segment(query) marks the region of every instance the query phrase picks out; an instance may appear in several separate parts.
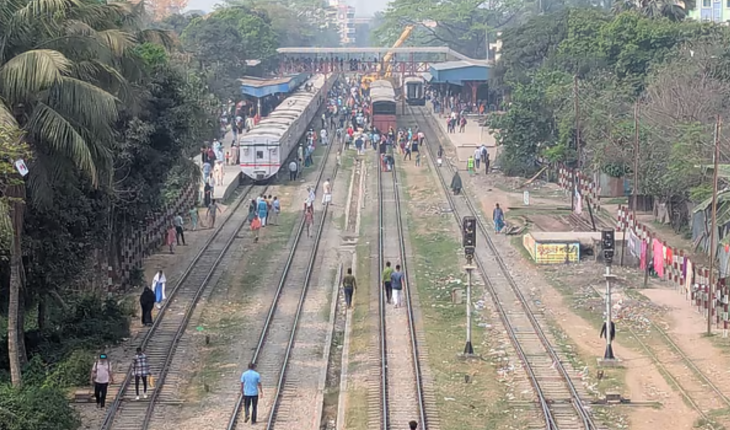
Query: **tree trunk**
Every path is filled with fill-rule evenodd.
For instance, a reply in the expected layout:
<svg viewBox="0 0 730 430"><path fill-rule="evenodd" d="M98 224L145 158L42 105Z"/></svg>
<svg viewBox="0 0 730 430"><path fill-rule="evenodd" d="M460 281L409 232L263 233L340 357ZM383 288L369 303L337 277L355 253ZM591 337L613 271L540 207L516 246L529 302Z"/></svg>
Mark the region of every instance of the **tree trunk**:
<svg viewBox="0 0 730 430"><path fill-rule="evenodd" d="M20 295L21 291L20 282L21 284L20 273L22 267L21 258L17 249L17 246L13 246L11 257L11 273L9 299L8 326L8 347L12 386L19 387L22 385L22 373L20 340L21 332L19 324ZM17 234L15 240L17 243Z"/></svg>
<svg viewBox="0 0 730 430"><path fill-rule="evenodd" d="M37 312L37 327L40 332L44 331L46 324L46 307L45 298L41 296L38 301Z"/></svg>
<svg viewBox="0 0 730 430"><path fill-rule="evenodd" d="M24 277L22 259L22 233L25 202L25 185L21 184L8 187L8 195L11 199L13 234L14 238L11 253L11 267L8 316L8 350L12 385L19 388L22 384L22 363L25 362L24 332L21 322L21 288Z"/></svg>

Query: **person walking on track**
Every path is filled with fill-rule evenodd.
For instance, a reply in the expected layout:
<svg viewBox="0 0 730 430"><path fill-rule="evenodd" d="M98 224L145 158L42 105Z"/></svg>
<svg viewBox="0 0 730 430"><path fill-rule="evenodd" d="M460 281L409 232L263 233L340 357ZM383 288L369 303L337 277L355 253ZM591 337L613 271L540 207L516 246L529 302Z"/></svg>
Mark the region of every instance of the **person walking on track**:
<svg viewBox="0 0 730 430"><path fill-rule="evenodd" d="M331 182L329 178L327 178L323 185L323 197L322 204L325 205L331 203L332 195L332 187Z"/></svg>
<svg viewBox="0 0 730 430"><path fill-rule="evenodd" d="M215 222L217 213L222 211L218 205L215 199L212 199L210 204L208 207L207 215L210 223L208 228L215 228Z"/></svg>
<svg viewBox="0 0 730 430"><path fill-rule="evenodd" d="M253 363L249 363L248 370L243 373L241 377L241 388L244 399L244 409L245 417L244 422L251 420L251 424L256 424L257 418L257 412L258 400L263 397L263 393L260 374L255 370L257 366Z"/></svg>
<svg viewBox="0 0 730 430"><path fill-rule="evenodd" d="M313 210L312 206L305 206L305 211L304 215L306 231L307 231L307 236L311 238L312 234L313 226L312 228L313 222Z"/></svg>
<svg viewBox="0 0 730 430"><path fill-rule="evenodd" d="M395 271L391 275L391 286L393 293L393 297L394 307L397 308L401 307L401 298L403 286L403 274L401 271L401 266L396 264Z"/></svg>
<svg viewBox="0 0 730 430"><path fill-rule="evenodd" d="M138 347L136 350L136 354L133 360L133 373L135 377L135 384L136 400L140 400L139 385L140 379L143 381L143 397L147 399L148 378L150 371L147 356L143 353L142 349Z"/></svg>
<svg viewBox="0 0 730 430"><path fill-rule="evenodd" d="M352 268L347 268L347 275L345 275L342 281L343 289L347 308L352 309L352 300L355 289L356 291L357 285L356 278L352 274Z"/></svg>
<svg viewBox="0 0 730 430"><path fill-rule="evenodd" d="M254 242L257 243L259 239L259 233L262 226L262 222L260 217L256 214L254 214L254 218L252 219L251 224L250 226L254 236Z"/></svg>
<svg viewBox="0 0 730 430"><path fill-rule="evenodd" d="M409 422L409 429L412 430L417 430L418 426L418 423L415 421L413 420Z"/></svg>
<svg viewBox="0 0 730 430"><path fill-rule="evenodd" d="M180 242L182 239L182 244L185 245L184 228L183 229L184 223L183 217L178 213L173 220L173 224L175 228L176 234L177 245L180 246Z"/></svg>
<svg viewBox="0 0 730 430"><path fill-rule="evenodd" d="M390 261L387 261L384 268L382 272L382 280L385 291L386 297L386 302L391 304L392 298L392 287L391 276L393 272Z"/></svg>
<svg viewBox="0 0 730 430"><path fill-rule="evenodd" d="M496 233L500 233L504 227L505 224L504 219L504 213L497 202L493 211L493 215L494 229Z"/></svg>
<svg viewBox="0 0 730 430"><path fill-rule="evenodd" d="M113 374L111 364L108 359L107 355L102 353L95 362L92 368L91 375L91 382L94 387L94 396L96 400L96 404L97 408L104 408L109 384L113 384L114 382Z"/></svg>
<svg viewBox="0 0 730 430"><path fill-rule="evenodd" d="M151 326L153 323L152 312L156 299L155 294L149 286L145 286L143 291L140 297L140 304L142 312L142 324L145 326Z"/></svg>

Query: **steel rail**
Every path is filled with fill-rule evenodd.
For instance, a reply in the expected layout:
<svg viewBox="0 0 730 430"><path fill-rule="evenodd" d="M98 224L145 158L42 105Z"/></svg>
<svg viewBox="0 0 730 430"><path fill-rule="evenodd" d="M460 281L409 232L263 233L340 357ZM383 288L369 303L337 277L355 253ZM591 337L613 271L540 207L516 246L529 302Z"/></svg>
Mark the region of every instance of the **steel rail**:
<svg viewBox="0 0 730 430"><path fill-rule="evenodd" d="M255 350L251 362L256 363L265 345L267 336L278 307L279 300L289 275L305 225L305 220L302 216L299 225L294 242L287 258L274 298L270 307ZM308 287L312 267L314 263L321 233L327 213L328 206L325 206L319 225L316 237L316 242L311 253L309 265L307 269L304 285L296 313L289 344L286 351L284 363L277 385L277 392L274 399L278 399L284 380L284 374L288 361L300 315ZM233 409L226 430L235 430L243 404L243 396L241 392ZM315 185L315 190L319 187L333 144L329 144L322 160L322 164ZM267 423L267 429L272 427L272 417L277 405L277 400L274 400L271 409L269 419ZM337 165L333 173L337 174Z"/></svg>
<svg viewBox="0 0 730 430"><path fill-rule="evenodd" d="M563 379L570 392L572 405L578 413L586 430L597 430L597 427L582 402L574 384L560 360L555 349L550 343L531 309L524 295L517 285L492 238L485 227L480 215L468 195L464 194L463 199L472 214L476 218L478 227L482 234L486 238L486 242L512 290L519 300L522 307L540 341L552 360ZM510 337L528 372L538 395L546 420L549 429L558 429L549 406L549 400L545 398L539 383L509 321L506 316L505 310L495 294L492 294L493 299L508 330ZM454 197L449 192L449 188L440 169L436 169L441 183L453 210L456 221L460 222L458 211L454 202ZM433 136L438 136L439 141L443 138L441 130L436 131L423 111L419 109L423 121L431 130ZM476 255L477 264L484 277L491 286L488 273L480 258ZM435 154L430 144L425 144L432 158ZM455 171L452 165L447 162L449 171ZM410 108L411 113L415 109Z"/></svg>
<svg viewBox="0 0 730 430"><path fill-rule="evenodd" d="M286 372L288 367L290 355L293 348L300 318L310 283L312 272L314 268L318 252L321 237L329 208L329 204L325 204L315 238L315 242L311 253L306 272L302 290L296 312L290 337L287 345L283 362L276 388L276 392L266 425L266 430L272 430L274 426L277 408L285 382ZM339 169L336 163L331 178L333 182Z"/></svg>
<svg viewBox="0 0 730 430"><path fill-rule="evenodd" d="M185 330L200 297L205 289L210 278L235 238L233 234L228 240L198 288L181 323L178 327L170 347L167 351L164 363L158 376L158 383L152 393L141 428L147 428L158 397L164 383L176 346ZM140 346L143 350L157 332L164 318L166 310L176 297L182 286L196 267L202 256L210 247L218 237L223 228L227 225L232 216L240 207L243 201L247 199L254 186L249 185L233 207L231 213L216 229L190 263L160 309L157 317L141 341ZM123 398L133 379L133 366L130 364L123 381L115 398L106 413L101 426L101 430L106 430L112 428ZM238 232L243 226L243 222L235 228Z"/></svg>
<svg viewBox="0 0 730 430"><path fill-rule="evenodd" d="M394 166L392 171L396 213L397 227L400 249L401 263L403 267L404 276L406 280L405 296L407 307L409 330L413 360L413 365L415 378L417 399L419 407L419 411L420 427L424 430L428 430L428 423L425 411L425 402L423 390L423 385L415 323L412 300L410 289L411 285L406 254L405 236L403 226L403 216L401 210L398 176Z"/></svg>
<svg viewBox="0 0 730 430"><path fill-rule="evenodd" d="M385 303L386 299L384 289L380 287L382 280L384 260L384 213L382 175L382 167L379 162L376 164L379 171L378 178L379 202L379 213L378 217L379 221L378 249L379 259L378 277L379 291L379 314L380 357L381 367L380 371L381 375L380 380L381 418L381 425L382 430L389 430L389 410L387 382L388 384L387 371L388 364L387 355L386 324Z"/></svg>

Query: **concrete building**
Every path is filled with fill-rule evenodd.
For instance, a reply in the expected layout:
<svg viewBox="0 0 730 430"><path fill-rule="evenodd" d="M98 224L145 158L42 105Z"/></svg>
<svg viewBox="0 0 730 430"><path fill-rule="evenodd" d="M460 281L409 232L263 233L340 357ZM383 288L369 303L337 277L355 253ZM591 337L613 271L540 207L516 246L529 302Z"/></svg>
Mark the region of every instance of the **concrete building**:
<svg viewBox="0 0 730 430"><path fill-rule="evenodd" d="M340 38L340 42L342 46L354 46L356 42L355 32L356 34L355 21L355 7L348 5L346 0L328 0L327 19L336 24Z"/></svg>
<svg viewBox="0 0 730 430"><path fill-rule="evenodd" d="M726 22L730 21L730 0L695 0L696 4L694 9L689 11L688 16L693 19L700 21L711 22Z"/></svg>

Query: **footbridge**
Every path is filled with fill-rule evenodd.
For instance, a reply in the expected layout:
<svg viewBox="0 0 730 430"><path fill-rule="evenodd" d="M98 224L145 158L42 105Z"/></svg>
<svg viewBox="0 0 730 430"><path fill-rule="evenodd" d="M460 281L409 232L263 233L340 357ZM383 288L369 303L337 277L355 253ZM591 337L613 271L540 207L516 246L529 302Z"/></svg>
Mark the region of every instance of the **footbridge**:
<svg viewBox="0 0 730 430"><path fill-rule="evenodd" d="M466 61L486 64L485 60L474 60L448 47L341 47L329 48L307 47L289 47L277 49L280 60L280 73L287 74L301 72L318 73L345 72L355 72L368 73L376 71L386 53L392 53L392 58L390 62L392 73L403 76L411 76L429 72L430 64L448 61Z"/></svg>

